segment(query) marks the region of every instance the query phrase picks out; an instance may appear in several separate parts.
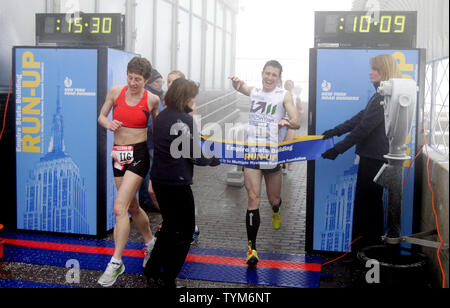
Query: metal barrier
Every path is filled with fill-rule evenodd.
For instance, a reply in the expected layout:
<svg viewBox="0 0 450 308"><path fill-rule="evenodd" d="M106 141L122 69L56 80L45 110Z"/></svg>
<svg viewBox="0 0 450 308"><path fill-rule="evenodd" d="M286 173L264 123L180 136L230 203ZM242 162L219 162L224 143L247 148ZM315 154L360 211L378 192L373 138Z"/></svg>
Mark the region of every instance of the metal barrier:
<svg viewBox="0 0 450 308"><path fill-rule="evenodd" d="M446 58L436 59L427 63L426 74L426 84L425 107L425 120L428 124L430 145L442 154L448 158L449 150L449 89L448 85L449 65L449 57L444 57Z"/></svg>
<svg viewBox="0 0 450 308"><path fill-rule="evenodd" d="M3 249L5 242L6 241L3 241L0 237L0 259L4 258L3 257ZM1 223L0 226L0 232L3 228L3 226Z"/></svg>

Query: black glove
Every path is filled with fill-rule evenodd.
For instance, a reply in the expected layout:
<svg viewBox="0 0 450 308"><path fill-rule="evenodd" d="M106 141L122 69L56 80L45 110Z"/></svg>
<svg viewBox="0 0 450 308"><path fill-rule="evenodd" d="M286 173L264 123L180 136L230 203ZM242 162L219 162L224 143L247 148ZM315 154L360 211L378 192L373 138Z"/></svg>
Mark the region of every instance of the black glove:
<svg viewBox="0 0 450 308"><path fill-rule="evenodd" d="M204 167L208 166L215 167L220 165L221 164L219 159L215 157L210 158L210 159L203 157L201 158L195 158L191 159L192 163L197 166Z"/></svg>
<svg viewBox="0 0 450 308"><path fill-rule="evenodd" d="M338 136L338 131L335 129L331 129L326 131L321 135L325 136L323 138L323 140L329 139L335 136Z"/></svg>
<svg viewBox="0 0 450 308"><path fill-rule="evenodd" d="M209 164L209 166L214 167L219 166L221 163L219 159L215 157L211 160L213 161Z"/></svg>
<svg viewBox="0 0 450 308"><path fill-rule="evenodd" d="M202 167L209 166L209 162L210 163L208 159L204 158L192 158L191 160L194 165Z"/></svg>
<svg viewBox="0 0 450 308"><path fill-rule="evenodd" d="M335 160L339 154L335 148L334 147L330 149L322 154L322 156L324 159Z"/></svg>

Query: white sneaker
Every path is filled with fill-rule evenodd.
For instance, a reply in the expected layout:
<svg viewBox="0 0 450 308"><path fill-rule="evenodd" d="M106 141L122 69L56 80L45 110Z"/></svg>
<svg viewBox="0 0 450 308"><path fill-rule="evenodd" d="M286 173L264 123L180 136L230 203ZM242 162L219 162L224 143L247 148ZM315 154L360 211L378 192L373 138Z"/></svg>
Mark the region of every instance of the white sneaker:
<svg viewBox="0 0 450 308"><path fill-rule="evenodd" d="M99 284L104 287L109 287L113 285L116 281L119 275L120 275L125 271L125 267L123 263L119 264L111 262L110 261L105 271L98 281Z"/></svg>
<svg viewBox="0 0 450 308"><path fill-rule="evenodd" d="M154 247L156 240L154 237L151 242L150 242L148 246L146 245L144 249L144 254L143 267L144 269L147 263L150 258L151 253Z"/></svg>

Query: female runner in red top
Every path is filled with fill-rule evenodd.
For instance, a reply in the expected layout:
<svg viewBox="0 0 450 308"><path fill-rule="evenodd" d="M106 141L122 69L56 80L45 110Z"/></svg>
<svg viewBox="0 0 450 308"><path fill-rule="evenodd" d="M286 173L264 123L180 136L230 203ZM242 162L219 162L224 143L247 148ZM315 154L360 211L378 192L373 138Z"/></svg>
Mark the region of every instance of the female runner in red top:
<svg viewBox="0 0 450 308"><path fill-rule="evenodd" d="M140 207L136 195L149 169L149 156L146 143L147 139L147 122L152 115L153 123L158 113L160 98L143 88L151 75L152 66L146 58L136 57L129 62L127 69L127 86L114 86L109 89L98 119L99 124L108 130L114 132L114 147L111 154L117 193L114 205L114 211L116 218L116 224L114 230L115 252L104 273L97 282L105 288L114 284L118 276L124 272L125 267L121 259L124 248L128 240L130 229L129 213L143 237L146 244L144 267L155 241L150 228L148 216ZM113 109L113 121L108 120L108 115Z"/></svg>

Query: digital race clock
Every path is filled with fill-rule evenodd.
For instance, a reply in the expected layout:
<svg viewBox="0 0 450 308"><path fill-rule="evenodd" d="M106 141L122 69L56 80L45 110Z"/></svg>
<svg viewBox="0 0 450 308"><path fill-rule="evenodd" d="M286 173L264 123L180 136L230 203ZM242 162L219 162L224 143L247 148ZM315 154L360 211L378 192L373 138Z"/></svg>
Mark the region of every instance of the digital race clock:
<svg viewBox="0 0 450 308"><path fill-rule="evenodd" d="M354 48L416 48L417 18L417 12L403 11L392 12L388 11L371 12L373 13L355 11L341 12L323 12L315 12L315 47Z"/></svg>
<svg viewBox="0 0 450 308"><path fill-rule="evenodd" d="M120 14L99 14L81 13L63 14L36 14L36 41L37 45L76 46L105 46L120 49L124 49L124 16Z"/></svg>

